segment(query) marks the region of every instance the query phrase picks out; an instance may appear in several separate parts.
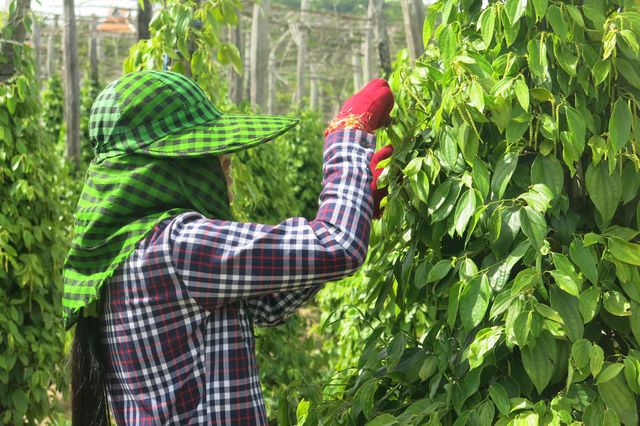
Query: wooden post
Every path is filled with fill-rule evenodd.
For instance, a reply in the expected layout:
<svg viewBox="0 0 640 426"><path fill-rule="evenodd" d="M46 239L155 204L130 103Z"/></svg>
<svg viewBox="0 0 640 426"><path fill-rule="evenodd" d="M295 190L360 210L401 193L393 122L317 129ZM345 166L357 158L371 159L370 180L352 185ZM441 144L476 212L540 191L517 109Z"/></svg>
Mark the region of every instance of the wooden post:
<svg viewBox="0 0 640 426"><path fill-rule="evenodd" d="M276 83L277 79L276 72L276 61L275 50L272 50L269 55L268 70L268 90L267 109L267 113L271 115L276 114L276 98L277 90Z"/></svg>
<svg viewBox="0 0 640 426"><path fill-rule="evenodd" d="M41 52L42 48L42 44L40 34L40 26L37 17L34 15L32 15L33 19L33 41L35 52L35 65L36 77L39 84L41 84L42 74Z"/></svg>
<svg viewBox="0 0 640 426"><path fill-rule="evenodd" d="M52 30L48 37L47 48L47 73L48 73L47 77L50 78L54 75L55 71L55 51L54 53L55 45L55 35L57 31L58 25L58 15L54 15L54 25Z"/></svg>
<svg viewBox="0 0 640 426"><path fill-rule="evenodd" d="M311 67L310 91L310 97L309 108L314 111L317 111L319 106L318 91L318 80L317 71L315 66Z"/></svg>
<svg viewBox="0 0 640 426"><path fill-rule="evenodd" d="M64 38L63 47L64 53L63 57L64 61L64 119L66 126L66 147L65 156L68 161L72 161L77 171L79 166L80 154L79 122L80 114L80 98L77 43L76 25L74 5L74 0L64 0L63 4L64 16Z"/></svg>
<svg viewBox="0 0 640 426"><path fill-rule="evenodd" d="M298 44L297 67L296 71L297 79L296 104L298 109L303 109L303 99L306 92L305 83L305 72L307 49L307 11L309 8L310 0L301 0L300 24L298 27Z"/></svg>
<svg viewBox="0 0 640 426"><path fill-rule="evenodd" d="M358 91L363 87L362 80L362 69L360 65L360 58L358 54L353 54L352 57L353 75L353 79L354 91Z"/></svg>
<svg viewBox="0 0 640 426"><path fill-rule="evenodd" d="M373 11L373 34L374 44L378 59L378 67L382 70L384 78L388 78L391 74L392 70L389 48L389 43L386 25L386 19L383 8L384 6L384 0L370 0L370 7ZM422 40L422 32L420 32L420 40Z"/></svg>
<svg viewBox="0 0 640 426"><path fill-rule="evenodd" d="M254 4L253 11L252 33L250 55L251 59L250 63L251 83L250 82L251 103L266 111L267 103L268 50L269 50L268 30L269 0L262 0L262 4Z"/></svg>
<svg viewBox="0 0 640 426"><path fill-rule="evenodd" d="M143 0L143 2L138 2L137 17L137 40L150 39L150 31L149 26L152 14L152 8L150 0Z"/></svg>
<svg viewBox="0 0 640 426"><path fill-rule="evenodd" d="M422 39L423 11L422 6L419 4L420 0L401 0L402 11L403 15L405 31L410 61L413 62L424 52L424 48Z"/></svg>
<svg viewBox="0 0 640 426"><path fill-rule="evenodd" d="M89 78L92 85L97 85L99 80L99 66L97 50L97 40L96 36L97 28L97 18L93 15L91 26L91 35L89 41L89 59L90 64L89 73Z"/></svg>
<svg viewBox="0 0 640 426"><path fill-rule="evenodd" d="M370 3L368 9L367 16L368 18L366 30L364 36L363 51L363 77L365 82L369 82L373 78L374 74L373 47L373 27L372 29L374 11L371 2Z"/></svg>
<svg viewBox="0 0 640 426"><path fill-rule="evenodd" d="M0 51L6 60L6 63L0 63L0 83L12 77L15 73L14 55L15 57L14 45L17 44L22 45L26 37L26 29L23 23L23 17L29 12L30 6L30 0L16 0L16 6L12 14L7 18L6 25L14 28L11 41L1 43ZM7 2L7 11L11 2Z"/></svg>
<svg viewBox="0 0 640 426"><path fill-rule="evenodd" d="M235 104L239 104L243 98L243 76L237 73L233 67L229 66L228 69L228 95L230 100ZM239 52L239 57L244 58L244 47L242 34L241 15L239 10L235 10L238 17L238 21L237 26L229 28L229 34L230 42L236 46Z"/></svg>

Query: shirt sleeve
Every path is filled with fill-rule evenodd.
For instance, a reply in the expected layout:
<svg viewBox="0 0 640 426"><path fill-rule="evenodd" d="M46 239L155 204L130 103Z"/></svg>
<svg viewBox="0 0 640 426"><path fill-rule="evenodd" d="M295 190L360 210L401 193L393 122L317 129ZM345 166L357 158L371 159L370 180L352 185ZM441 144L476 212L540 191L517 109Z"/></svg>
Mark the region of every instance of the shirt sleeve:
<svg viewBox="0 0 640 426"><path fill-rule="evenodd" d="M366 257L372 214L370 159L375 149L375 136L359 130L347 129L333 132L325 139L323 175L323 189L319 197L320 205L316 218L311 221L301 218L290 218L277 225L232 222L208 219L197 213L185 213L175 218L169 225L172 261L178 275L193 298L206 308L213 309L241 299L247 300L256 322L274 325L290 314L317 291L323 283L343 278L354 273L362 264Z"/></svg>

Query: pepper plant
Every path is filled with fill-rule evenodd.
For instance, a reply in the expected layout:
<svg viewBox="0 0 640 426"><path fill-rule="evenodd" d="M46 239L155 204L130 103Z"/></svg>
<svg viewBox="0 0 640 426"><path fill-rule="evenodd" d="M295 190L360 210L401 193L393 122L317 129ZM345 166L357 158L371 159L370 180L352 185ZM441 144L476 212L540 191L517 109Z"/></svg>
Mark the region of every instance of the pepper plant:
<svg viewBox="0 0 640 426"><path fill-rule="evenodd" d="M298 413L299 423L390 425L394 424L515 425L548 424L637 425L640 388L640 199L640 112L640 15L635 2L624 0L440 0L428 9L424 29L425 53L414 65L397 68L390 82L396 96L395 124L380 138L391 142L396 150L379 182L391 188L383 220L374 227L369 272L366 337L354 373L324 389L324 396L303 388Z"/></svg>
<svg viewBox="0 0 640 426"><path fill-rule="evenodd" d="M68 233L71 224L72 200L65 200L63 196L66 184L61 174L61 161L54 148L58 136L46 132L41 124L42 112L38 94L40 90L33 64L33 51L25 45L14 44L16 74L0 85L0 218L0 424L14 425L39 423L48 418L53 420L61 410L56 391L66 395L68 383L65 370L64 333L61 316L62 282L61 268L69 244ZM1 29L4 38L9 39L14 28L6 25ZM27 16L24 21L28 32L32 21Z"/></svg>
<svg viewBox="0 0 640 426"><path fill-rule="evenodd" d="M162 69L164 61L163 55L167 55L167 69L186 74L196 80L206 93L218 100L225 89L216 64L231 65L242 75L242 62L238 50L234 44L220 39L221 29L228 25L235 26L239 22L236 10L242 8L241 2L237 0L164 0L162 6L154 14L150 24L151 39L141 40L132 46L128 57L124 63L124 72L131 72L146 69Z"/></svg>

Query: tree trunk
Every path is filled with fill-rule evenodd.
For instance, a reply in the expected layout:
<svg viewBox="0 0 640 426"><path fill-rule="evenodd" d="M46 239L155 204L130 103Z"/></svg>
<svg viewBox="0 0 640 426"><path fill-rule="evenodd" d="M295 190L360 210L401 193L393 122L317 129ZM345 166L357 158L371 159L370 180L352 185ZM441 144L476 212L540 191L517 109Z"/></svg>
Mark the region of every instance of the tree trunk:
<svg viewBox="0 0 640 426"><path fill-rule="evenodd" d="M0 83L12 77L15 73L15 68L14 59L15 53L14 46L15 44L22 45L26 37L26 29L23 23L23 17L30 11L30 0L16 0L16 6L13 12L8 18L5 23L6 26L13 27L14 29L10 42L5 42L1 43L0 51L6 60L6 63L0 63ZM7 12L11 2L7 2Z"/></svg>
<svg viewBox="0 0 640 426"><path fill-rule="evenodd" d="M269 50L268 29L269 0L262 0L261 4L254 4L253 11L252 33L250 55L251 59L250 67L251 81L250 86L251 102L264 111L267 106L267 87Z"/></svg>
<svg viewBox="0 0 640 426"><path fill-rule="evenodd" d="M401 0L402 11L403 15L405 31L408 48L409 58L412 63L423 53L424 49L422 38L423 10L419 0Z"/></svg>
<svg viewBox="0 0 640 426"><path fill-rule="evenodd" d="M310 0L301 0L300 24L298 28L298 40L297 73L297 81L296 102L298 110L303 108L303 99L306 92L305 81L305 73L307 49L307 11L309 8Z"/></svg>
<svg viewBox="0 0 640 426"><path fill-rule="evenodd" d="M384 6L384 0L370 0L370 8L373 9L373 35L375 50L377 51L378 63L380 69L382 70L384 78L388 78L392 71L389 47L389 43L386 25L386 19L383 8Z"/></svg>
<svg viewBox="0 0 640 426"><path fill-rule="evenodd" d="M79 123L80 113L80 97L78 63L76 24L74 6L74 0L64 0L64 40L63 44L64 56L64 119L66 126L66 148L65 155L66 159L73 162L76 170L79 168L80 152Z"/></svg>
<svg viewBox="0 0 640 426"><path fill-rule="evenodd" d="M150 0L143 0L142 4L138 1L137 20L137 40L150 39L150 31L149 26L152 14L152 8Z"/></svg>
<svg viewBox="0 0 640 426"><path fill-rule="evenodd" d="M92 18L91 29L91 34L89 42L89 61L90 65L89 72L89 78L92 85L97 85L99 80L99 66L97 50L97 19L95 16Z"/></svg>
<svg viewBox="0 0 640 426"><path fill-rule="evenodd" d="M243 100L243 76L237 73L233 67L229 66L228 69L228 95L230 100L237 105ZM242 34L241 15L239 10L236 10L238 18L237 26L229 28L229 34L230 42L237 47L240 57L244 59L244 46Z"/></svg>

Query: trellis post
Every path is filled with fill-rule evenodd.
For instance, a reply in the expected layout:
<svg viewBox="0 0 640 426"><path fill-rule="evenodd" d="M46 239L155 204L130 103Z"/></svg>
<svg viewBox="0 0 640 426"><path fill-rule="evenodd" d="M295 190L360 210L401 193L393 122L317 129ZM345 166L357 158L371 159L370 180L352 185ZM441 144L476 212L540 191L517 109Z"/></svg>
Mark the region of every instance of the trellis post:
<svg viewBox="0 0 640 426"><path fill-rule="evenodd" d="M251 103L266 111L267 104L267 96L268 60L268 52L269 48L268 31L269 0L262 0L261 4L254 4L253 11L252 33L250 53L250 73L251 81L250 83Z"/></svg>
<svg viewBox="0 0 640 426"><path fill-rule="evenodd" d="M78 169L80 156L79 120L80 114L80 95L78 69L77 39L74 0L64 0L63 4L64 22L63 54L64 64L64 119L66 127L66 148L65 155L66 159L74 163L74 168Z"/></svg>

